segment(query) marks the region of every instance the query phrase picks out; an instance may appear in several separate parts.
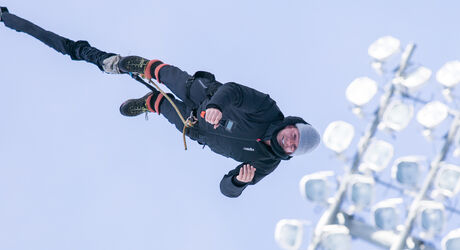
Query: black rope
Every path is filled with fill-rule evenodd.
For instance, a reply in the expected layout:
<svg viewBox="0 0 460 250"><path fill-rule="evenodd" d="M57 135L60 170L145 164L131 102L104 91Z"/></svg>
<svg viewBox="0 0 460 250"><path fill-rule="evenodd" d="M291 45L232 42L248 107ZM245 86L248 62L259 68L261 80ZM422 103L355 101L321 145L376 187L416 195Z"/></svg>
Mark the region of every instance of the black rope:
<svg viewBox="0 0 460 250"><path fill-rule="evenodd" d="M152 91L158 91L155 88L148 83L143 80L139 75L131 73L130 71L129 74L133 79L134 79L142 84L148 88Z"/></svg>

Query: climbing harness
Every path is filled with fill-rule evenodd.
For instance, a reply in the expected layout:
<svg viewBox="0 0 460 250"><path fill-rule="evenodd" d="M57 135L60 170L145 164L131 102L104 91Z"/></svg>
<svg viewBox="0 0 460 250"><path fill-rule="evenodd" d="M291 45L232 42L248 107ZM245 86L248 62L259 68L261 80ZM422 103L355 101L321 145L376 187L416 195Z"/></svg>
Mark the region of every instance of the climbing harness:
<svg viewBox="0 0 460 250"><path fill-rule="evenodd" d="M186 131L187 129L192 127L196 124L198 120L197 119L193 114L193 112L191 112L190 116L186 119L185 120L178 108L173 101L156 83L150 79L148 79L148 82L145 81L140 77L144 75L134 74L130 72L129 71L129 75L134 79L153 91L159 91L171 104L177 113L184 125L183 130L183 137L184 147L186 151L187 149L186 139L185 137Z"/></svg>

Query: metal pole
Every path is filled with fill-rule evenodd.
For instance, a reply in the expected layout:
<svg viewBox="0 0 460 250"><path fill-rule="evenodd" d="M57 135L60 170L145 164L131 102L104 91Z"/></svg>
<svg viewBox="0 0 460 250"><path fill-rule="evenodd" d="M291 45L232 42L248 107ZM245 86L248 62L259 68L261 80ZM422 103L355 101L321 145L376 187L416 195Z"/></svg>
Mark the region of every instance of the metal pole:
<svg viewBox="0 0 460 250"><path fill-rule="evenodd" d="M361 139L358 145L358 151L355 153L351 169L347 172L344 179L340 184L338 191L329 207L323 214L319 220L314 230L312 240L308 246L308 250L316 250L321 240L321 234L324 226L332 223L337 215L343 202L351 175L357 172L362 156L369 146L371 139L375 134L381 118L387 107L395 91L395 87L393 83L400 80L402 74L406 68L415 48L415 44L411 43L405 49L401 57L401 62L398 70L395 74L395 76L389 84L390 86L381 98L379 107L375 113L374 121Z"/></svg>
<svg viewBox="0 0 460 250"><path fill-rule="evenodd" d="M393 241L397 236L397 232L390 231L380 230L371 225L367 224L364 222L354 219L352 215L342 212L341 213L345 220L345 224L348 228L352 236L362 239L372 244L384 249L388 249L392 246ZM419 250L421 249L426 250L437 250L432 245L427 244L422 240L414 237L410 239L412 240L414 245L414 250Z"/></svg>
<svg viewBox="0 0 460 250"><path fill-rule="evenodd" d="M448 135L441 151L436 158L431 164L431 168L425 181L420 191L415 198L410 207L409 213L404 225L404 228L393 245L392 244L391 250L401 250L405 247L407 238L411 232L418 210L420 203L425 197L440 167L440 163L445 159L448 152L455 136L459 128L460 124L460 112L457 112L449 130Z"/></svg>

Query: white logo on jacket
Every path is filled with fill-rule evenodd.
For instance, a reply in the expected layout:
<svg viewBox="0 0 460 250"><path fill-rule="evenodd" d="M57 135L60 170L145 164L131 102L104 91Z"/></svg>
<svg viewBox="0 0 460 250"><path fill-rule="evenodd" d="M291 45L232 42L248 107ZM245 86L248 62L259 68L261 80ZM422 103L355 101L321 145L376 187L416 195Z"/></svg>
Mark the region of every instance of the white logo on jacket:
<svg viewBox="0 0 460 250"><path fill-rule="evenodd" d="M243 150L249 151L253 152L251 151L255 151L253 148L249 147L243 147Z"/></svg>

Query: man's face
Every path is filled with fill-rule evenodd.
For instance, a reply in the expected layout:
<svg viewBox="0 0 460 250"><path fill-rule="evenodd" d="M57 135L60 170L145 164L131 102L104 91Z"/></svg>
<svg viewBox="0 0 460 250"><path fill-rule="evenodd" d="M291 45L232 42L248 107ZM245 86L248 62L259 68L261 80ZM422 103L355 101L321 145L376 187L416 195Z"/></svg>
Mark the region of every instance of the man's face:
<svg viewBox="0 0 460 250"><path fill-rule="evenodd" d="M283 129L279 131L276 138L278 143L284 150L287 154L292 154L297 148L299 144L299 132L296 126L292 125L288 125Z"/></svg>

